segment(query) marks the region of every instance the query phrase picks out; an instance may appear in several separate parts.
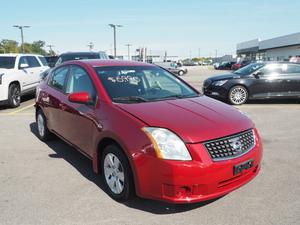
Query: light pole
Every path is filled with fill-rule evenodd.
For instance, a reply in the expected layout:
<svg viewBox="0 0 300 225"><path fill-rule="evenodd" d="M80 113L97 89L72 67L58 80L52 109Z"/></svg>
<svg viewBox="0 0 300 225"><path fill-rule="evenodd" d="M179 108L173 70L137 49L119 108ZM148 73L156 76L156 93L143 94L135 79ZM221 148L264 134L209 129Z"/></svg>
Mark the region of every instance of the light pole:
<svg viewBox="0 0 300 225"><path fill-rule="evenodd" d="M122 25L113 24L109 24L109 26L113 28L114 38L114 55L115 59L117 55L116 52L116 28L118 27L122 27Z"/></svg>
<svg viewBox="0 0 300 225"><path fill-rule="evenodd" d="M89 47L89 51L93 51L91 50L95 47L94 46L93 42L90 42L87 46Z"/></svg>
<svg viewBox="0 0 300 225"><path fill-rule="evenodd" d="M30 26L26 26L16 25L12 26L19 29L20 29L21 33L21 49L23 54L24 52L24 39L23 32L23 28L30 28Z"/></svg>
<svg viewBox="0 0 300 225"><path fill-rule="evenodd" d="M130 46L133 46L131 44L127 44L124 46L127 46L128 50L128 60L130 60Z"/></svg>

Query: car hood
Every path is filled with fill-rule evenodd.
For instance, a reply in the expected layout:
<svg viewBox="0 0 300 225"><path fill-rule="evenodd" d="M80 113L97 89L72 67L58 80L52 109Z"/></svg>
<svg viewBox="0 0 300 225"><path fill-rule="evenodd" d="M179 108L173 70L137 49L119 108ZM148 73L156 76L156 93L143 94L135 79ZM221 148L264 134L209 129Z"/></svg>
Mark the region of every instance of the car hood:
<svg viewBox="0 0 300 225"><path fill-rule="evenodd" d="M226 73L228 74L224 74L211 77L209 79L213 81L221 80L232 79L240 78L240 75L232 73Z"/></svg>
<svg viewBox="0 0 300 225"><path fill-rule="evenodd" d="M117 104L120 108L143 121L147 126L160 127L166 128L174 132L182 138L187 143L194 143L206 141L241 132L254 127L253 123L249 118L233 107L205 96L201 96L196 98L192 98L151 102L132 104Z"/></svg>

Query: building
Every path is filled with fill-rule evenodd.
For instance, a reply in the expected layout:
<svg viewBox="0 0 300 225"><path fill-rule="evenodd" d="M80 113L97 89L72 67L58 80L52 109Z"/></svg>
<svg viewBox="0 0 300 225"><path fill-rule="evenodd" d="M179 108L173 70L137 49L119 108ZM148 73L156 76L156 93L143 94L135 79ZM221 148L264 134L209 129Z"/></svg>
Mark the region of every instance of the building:
<svg viewBox="0 0 300 225"><path fill-rule="evenodd" d="M243 42L237 44L237 53L238 57L245 58L252 60L256 60L279 61L288 61L291 57L296 56L300 56L300 32L296 33L265 40L256 39Z"/></svg>

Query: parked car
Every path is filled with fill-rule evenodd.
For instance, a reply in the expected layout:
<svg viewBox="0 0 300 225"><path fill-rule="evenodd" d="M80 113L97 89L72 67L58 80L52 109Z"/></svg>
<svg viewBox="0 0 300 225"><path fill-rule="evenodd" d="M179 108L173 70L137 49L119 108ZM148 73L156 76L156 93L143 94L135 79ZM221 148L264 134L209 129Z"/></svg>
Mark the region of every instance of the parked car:
<svg viewBox="0 0 300 225"><path fill-rule="evenodd" d="M181 76L187 73L188 72L187 68L182 65L181 63L169 62L159 62L155 63L155 64L177 75Z"/></svg>
<svg viewBox="0 0 300 225"><path fill-rule="evenodd" d="M234 62L230 62L226 61L219 64L219 65L215 67L215 69L220 70L231 70L232 66L236 63Z"/></svg>
<svg viewBox="0 0 300 225"><path fill-rule="evenodd" d="M50 68L54 67L58 59L58 56L45 56L46 62L47 60L48 65Z"/></svg>
<svg viewBox="0 0 300 225"><path fill-rule="evenodd" d="M244 103L249 99L293 98L300 98L300 64L285 62L281 63L275 62L263 62L261 63L252 63L232 73L211 77L204 81L203 87L203 91L205 95L223 100L227 100L232 104L239 105Z"/></svg>
<svg viewBox="0 0 300 225"><path fill-rule="evenodd" d="M109 58L105 52L99 51L101 52L70 52L64 53L59 56L56 61L55 66L57 66L67 61L78 60L98 59L106 60L109 59ZM41 79L45 79L50 72L50 69L48 69L41 74Z"/></svg>
<svg viewBox="0 0 300 225"><path fill-rule="evenodd" d="M75 60L90 59L101 59L105 60L110 58L108 56L105 52L101 51L99 52L70 52L64 53L59 56L55 65L59 65L67 61Z"/></svg>
<svg viewBox="0 0 300 225"><path fill-rule="evenodd" d="M34 92L40 80L40 73L41 73L49 68L46 61L44 57L40 55L28 54L0 54L0 104L6 104L13 108L20 106L21 96L23 95Z"/></svg>
<svg viewBox="0 0 300 225"><path fill-rule="evenodd" d="M213 62L214 69L217 69L219 67L220 63L219 62L215 62L214 64Z"/></svg>
<svg viewBox="0 0 300 225"><path fill-rule="evenodd" d="M239 111L228 105L199 94L194 88L178 77L155 65L140 62L111 60L97 60L81 61L67 62L53 69L47 78L39 86L36 99L36 117L38 136L42 141L47 141L54 134L73 146L89 158L92 162L94 172L103 174L102 179L109 195L117 201L125 201L135 194L144 198L157 199L175 203L191 203L216 198L224 195L247 183L257 175L260 169L262 154L262 147L259 135L252 121Z"/></svg>
<svg viewBox="0 0 300 225"><path fill-rule="evenodd" d="M300 63L300 56L293 56L295 57L291 57L289 61L290 62L296 63Z"/></svg>
<svg viewBox="0 0 300 225"><path fill-rule="evenodd" d="M238 63L233 64L231 68L233 70L237 70L244 67L245 66L251 64L249 63L254 63L252 61L248 60L244 60Z"/></svg>

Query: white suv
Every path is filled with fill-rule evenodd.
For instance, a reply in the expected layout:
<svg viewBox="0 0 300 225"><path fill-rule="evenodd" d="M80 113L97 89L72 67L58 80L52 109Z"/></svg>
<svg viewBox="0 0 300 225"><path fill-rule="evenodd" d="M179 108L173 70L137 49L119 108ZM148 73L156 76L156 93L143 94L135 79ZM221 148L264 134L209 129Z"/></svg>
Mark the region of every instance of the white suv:
<svg viewBox="0 0 300 225"><path fill-rule="evenodd" d="M26 54L0 54L0 103L5 103L12 107L18 107L20 104L20 100L21 96L30 92L34 92L40 80L40 74L49 68L46 61L44 57L40 55Z"/></svg>

